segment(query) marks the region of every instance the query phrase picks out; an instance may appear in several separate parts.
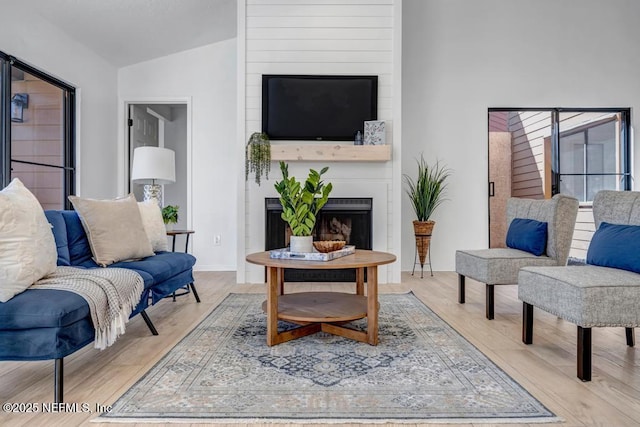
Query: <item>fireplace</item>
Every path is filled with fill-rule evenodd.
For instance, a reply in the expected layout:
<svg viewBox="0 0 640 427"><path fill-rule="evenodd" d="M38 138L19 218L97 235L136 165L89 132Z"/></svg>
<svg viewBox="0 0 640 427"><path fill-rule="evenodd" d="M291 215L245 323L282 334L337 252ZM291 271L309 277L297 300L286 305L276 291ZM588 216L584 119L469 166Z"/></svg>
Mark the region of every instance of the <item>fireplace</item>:
<svg viewBox="0 0 640 427"><path fill-rule="evenodd" d="M313 236L313 240L345 240L348 245L353 245L358 249L372 249L372 198L330 198L318 214ZM285 221L281 218L282 208L278 198L265 198L265 211L265 250L283 248L289 245L290 230ZM312 270L286 269L284 281L295 282L355 282L355 269L323 270Z"/></svg>

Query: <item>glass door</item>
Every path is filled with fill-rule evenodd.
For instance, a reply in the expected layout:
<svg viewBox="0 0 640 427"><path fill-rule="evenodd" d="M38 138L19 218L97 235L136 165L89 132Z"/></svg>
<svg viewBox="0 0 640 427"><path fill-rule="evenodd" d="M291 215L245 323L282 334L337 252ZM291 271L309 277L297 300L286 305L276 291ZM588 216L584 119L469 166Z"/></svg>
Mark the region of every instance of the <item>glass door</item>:
<svg viewBox="0 0 640 427"><path fill-rule="evenodd" d="M504 247L507 230L506 215L507 199L511 197L542 199L551 197L551 165L550 160L552 125L550 110L489 110L488 122L489 132L488 140L489 148L489 248Z"/></svg>
<svg viewBox="0 0 640 427"><path fill-rule="evenodd" d="M41 203L44 209L64 209L65 177L64 112L64 94L63 90L42 80L33 75L16 69L12 74L11 95L11 179L18 177Z"/></svg>

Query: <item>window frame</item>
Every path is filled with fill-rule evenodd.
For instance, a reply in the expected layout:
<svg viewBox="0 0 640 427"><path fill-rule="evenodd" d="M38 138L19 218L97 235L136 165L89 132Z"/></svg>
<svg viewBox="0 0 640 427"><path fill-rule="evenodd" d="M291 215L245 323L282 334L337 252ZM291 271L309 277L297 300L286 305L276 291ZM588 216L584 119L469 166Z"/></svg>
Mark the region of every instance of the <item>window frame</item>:
<svg viewBox="0 0 640 427"><path fill-rule="evenodd" d="M625 191L631 190L631 179L632 173L630 169L630 145L629 136L630 109L622 109L611 111L605 111L604 109L593 111L597 113L601 113L612 112L611 116L565 130L559 130L556 149L557 157L557 168L554 166L553 178L555 187L560 189L560 182L563 176L583 177L585 196L586 199L588 195L588 177L601 176L599 177L612 176L620 177L621 184L620 187ZM620 173L614 173L609 172L597 173L587 172L581 173L563 173L560 167L561 157L560 145L563 138L579 134L584 134L584 141L583 145L585 166L586 169L587 156L586 152L590 143L589 136L589 131L597 127L611 122L620 124L620 128L616 138L619 138L620 154L616 160L620 166ZM580 200L579 202L581 207L588 207L592 206L593 200ZM574 109L568 111L574 112Z"/></svg>
<svg viewBox="0 0 640 427"><path fill-rule="evenodd" d="M61 89L64 94L64 115L62 124L64 128L63 143L63 152L64 160L62 166L58 165L44 164L14 160L12 161L40 166L62 169L64 174L63 197L62 204L66 210L72 208L67 196L75 194L76 184L76 158L75 154L76 140L76 108L75 96L76 88L61 80L12 56L0 51L0 185L4 188L11 181L11 104L11 75L13 67Z"/></svg>

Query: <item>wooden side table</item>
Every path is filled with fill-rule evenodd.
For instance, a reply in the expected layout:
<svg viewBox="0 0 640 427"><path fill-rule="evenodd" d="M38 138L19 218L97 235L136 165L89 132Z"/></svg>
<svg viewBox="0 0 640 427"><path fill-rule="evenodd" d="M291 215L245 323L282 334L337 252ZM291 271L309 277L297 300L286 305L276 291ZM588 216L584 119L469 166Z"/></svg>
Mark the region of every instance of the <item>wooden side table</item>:
<svg viewBox="0 0 640 427"><path fill-rule="evenodd" d="M191 230L171 230L166 232L168 236L172 236L172 252L175 252L176 238L176 236L181 235L186 235L185 251L183 252L188 253L189 238L191 234L195 233L195 231Z"/></svg>
<svg viewBox="0 0 640 427"><path fill-rule="evenodd" d="M175 253L176 240L177 235L185 235L185 248L184 252L188 254L189 240L190 235L196 232L193 230L181 230L178 229L166 231L167 235L172 237L172 247L171 251ZM198 294L195 287L194 283L190 283L184 287L185 291L178 294L175 291L172 296L174 302L176 301L176 297L188 294L188 293L193 292L195 298L198 303L201 302Z"/></svg>

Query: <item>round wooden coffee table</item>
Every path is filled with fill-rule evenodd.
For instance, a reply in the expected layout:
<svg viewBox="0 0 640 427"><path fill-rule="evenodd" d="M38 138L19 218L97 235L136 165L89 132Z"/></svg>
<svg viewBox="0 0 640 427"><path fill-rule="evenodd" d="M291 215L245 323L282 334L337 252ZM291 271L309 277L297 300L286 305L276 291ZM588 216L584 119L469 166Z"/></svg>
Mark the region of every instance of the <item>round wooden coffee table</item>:
<svg viewBox="0 0 640 427"><path fill-rule="evenodd" d="M250 263L265 266L267 270L267 300L262 304L267 316L267 344L271 346L321 331L376 345L378 341L378 266L391 263L396 260L395 255L383 252L357 249L354 254L328 261L314 261L270 258L269 251L250 254L245 259ZM305 269L335 269L356 268L356 294L337 292L308 292L284 294L284 272L286 268ZM343 323L367 317L367 331L360 331L345 327ZM278 319L300 324L298 328L278 333L277 324ZM366 297L364 286L365 267L367 278Z"/></svg>

